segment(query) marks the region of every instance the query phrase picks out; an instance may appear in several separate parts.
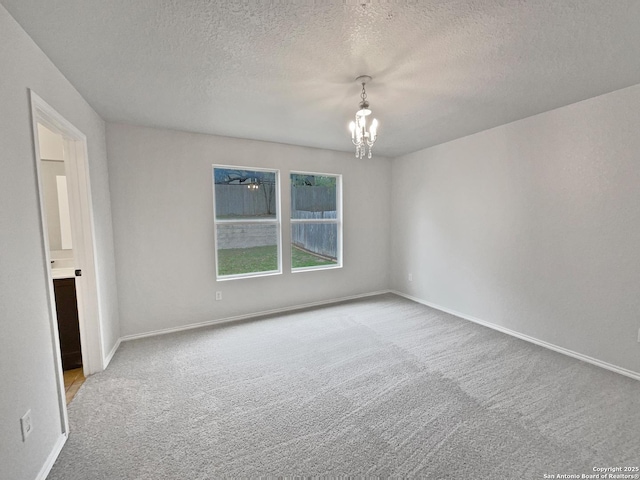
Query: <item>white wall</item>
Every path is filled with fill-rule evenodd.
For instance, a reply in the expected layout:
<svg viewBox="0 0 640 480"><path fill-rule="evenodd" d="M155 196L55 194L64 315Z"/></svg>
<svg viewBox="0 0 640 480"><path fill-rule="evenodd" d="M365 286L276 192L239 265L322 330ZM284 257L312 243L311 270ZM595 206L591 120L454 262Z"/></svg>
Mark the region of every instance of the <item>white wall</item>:
<svg viewBox="0 0 640 480"><path fill-rule="evenodd" d="M640 84L395 159L393 163L392 204L392 288L439 306L501 326L635 372L640 372L640 343L636 342L640 323L640 134ZM408 282L408 273L413 273L413 282Z"/></svg>
<svg viewBox="0 0 640 480"><path fill-rule="evenodd" d="M0 257L0 321L2 327L0 342L0 461L2 478L19 480L35 478L60 437L60 422L56 390L47 293L45 262L38 199L33 141L28 88L32 89L66 118L87 135L96 232L101 314L105 329L105 350L109 350L119 336L112 237L104 123L0 4L0 71L0 140L3 174L0 180L0 236L2 240L2 253ZM19 419L29 408L32 414L33 431L25 444L21 439Z"/></svg>
<svg viewBox="0 0 640 480"><path fill-rule="evenodd" d="M37 125L38 132L39 148L41 160L40 171L44 208L46 213L49 245L51 258L73 258L73 249L62 249L62 239L58 193L57 176L66 176L64 157L63 137L53 132L41 124Z"/></svg>
<svg viewBox="0 0 640 480"><path fill-rule="evenodd" d="M51 250L62 251L62 239L58 197L57 176L65 176L65 165L63 161L41 160L40 170L44 207L46 214L49 244ZM65 251L68 253L67 258L73 258L73 251L69 249Z"/></svg>
<svg viewBox="0 0 640 480"><path fill-rule="evenodd" d="M386 159L358 160L352 154L271 143L114 124L107 124L107 139L117 264L122 335L129 335L330 299L338 298L386 289L388 284L390 162ZM283 256L284 274L277 276L216 282L215 277L212 199L212 167L213 163L281 169L283 179L293 170L343 174L344 194L344 267L340 269L290 274L288 254ZM282 189L282 213L285 220L289 214L289 191ZM288 222L283 221L283 239L289 238ZM223 301L215 301L215 291L223 291ZM287 252L287 239L282 251Z"/></svg>
<svg viewBox="0 0 640 480"><path fill-rule="evenodd" d="M41 159L46 160L51 160L64 161L64 142L62 136L58 135L39 123L37 126L38 129L39 145Z"/></svg>

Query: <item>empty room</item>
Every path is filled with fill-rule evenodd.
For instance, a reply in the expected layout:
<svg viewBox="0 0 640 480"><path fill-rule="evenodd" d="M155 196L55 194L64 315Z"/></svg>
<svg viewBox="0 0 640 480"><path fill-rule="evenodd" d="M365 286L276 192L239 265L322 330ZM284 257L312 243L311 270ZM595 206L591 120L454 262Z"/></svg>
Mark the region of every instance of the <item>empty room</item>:
<svg viewBox="0 0 640 480"><path fill-rule="evenodd" d="M160 0L0 0L0 141L4 174L1 179L0 398L0 480L172 480L228 478L639 479L640 467L640 2L633 0L299 0Z"/></svg>

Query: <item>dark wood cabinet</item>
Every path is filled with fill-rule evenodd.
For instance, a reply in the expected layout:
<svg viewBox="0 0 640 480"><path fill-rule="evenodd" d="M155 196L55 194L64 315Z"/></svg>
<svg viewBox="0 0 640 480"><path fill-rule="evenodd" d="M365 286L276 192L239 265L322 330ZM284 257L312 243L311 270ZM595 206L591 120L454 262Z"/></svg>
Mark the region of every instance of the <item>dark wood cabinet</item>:
<svg viewBox="0 0 640 480"><path fill-rule="evenodd" d="M75 278L66 278L62 279L54 279L54 287L58 326L60 344L62 359L63 370L68 370L81 367L82 363L80 337L76 290L75 282Z"/></svg>

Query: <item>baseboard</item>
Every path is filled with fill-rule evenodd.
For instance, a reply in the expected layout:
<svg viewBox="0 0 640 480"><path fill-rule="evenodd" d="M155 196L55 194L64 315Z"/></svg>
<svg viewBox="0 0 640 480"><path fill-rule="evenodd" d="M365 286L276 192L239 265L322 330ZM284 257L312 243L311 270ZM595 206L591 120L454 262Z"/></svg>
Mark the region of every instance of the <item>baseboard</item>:
<svg viewBox="0 0 640 480"><path fill-rule="evenodd" d="M46 480L46 478L50 472L62 449L67 439L68 438L66 434L61 434L61 435L56 442L52 450L36 477L36 480Z"/></svg>
<svg viewBox="0 0 640 480"><path fill-rule="evenodd" d="M413 301L452 315L512 336L520 339L554 351L594 365L640 381L640 373L632 371L565 348L550 343L492 323L424 300L392 289L390 292Z"/></svg>
<svg viewBox="0 0 640 480"><path fill-rule="evenodd" d="M123 338L119 338L115 344L114 346L106 357L103 362L103 369L106 369L120 345Z"/></svg>
<svg viewBox="0 0 640 480"><path fill-rule="evenodd" d="M127 335L120 338L120 341L127 341L154 336L162 335L215 325L233 322L270 315L287 312L336 303L388 293L390 293L389 289L380 291L372 292L334 299L332 299L280 308L278 309L268 310L208 321L181 326L147 332L138 334Z"/></svg>

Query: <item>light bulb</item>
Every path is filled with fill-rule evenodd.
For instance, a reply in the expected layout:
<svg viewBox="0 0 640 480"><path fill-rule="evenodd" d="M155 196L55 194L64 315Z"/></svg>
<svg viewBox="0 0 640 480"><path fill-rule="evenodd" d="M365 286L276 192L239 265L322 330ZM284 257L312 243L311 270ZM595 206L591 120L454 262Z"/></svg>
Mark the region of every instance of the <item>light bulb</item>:
<svg viewBox="0 0 640 480"><path fill-rule="evenodd" d="M377 119L373 119L373 120L370 127L370 138L374 140L377 134L377 129L378 123Z"/></svg>

